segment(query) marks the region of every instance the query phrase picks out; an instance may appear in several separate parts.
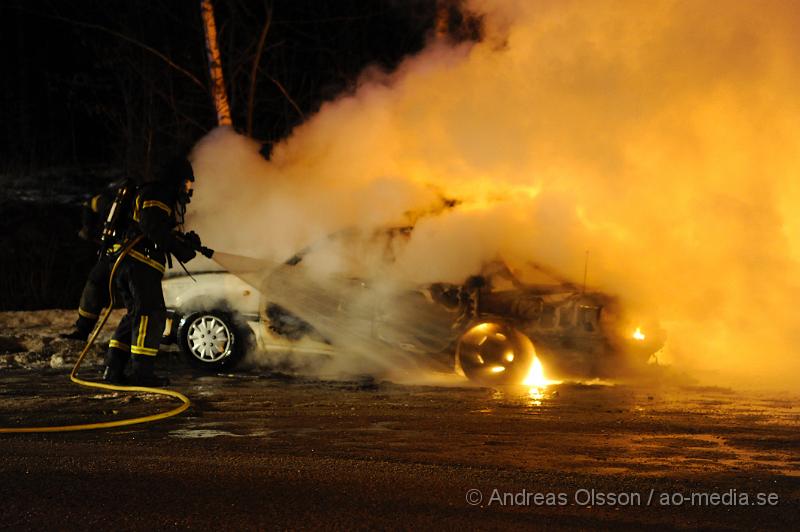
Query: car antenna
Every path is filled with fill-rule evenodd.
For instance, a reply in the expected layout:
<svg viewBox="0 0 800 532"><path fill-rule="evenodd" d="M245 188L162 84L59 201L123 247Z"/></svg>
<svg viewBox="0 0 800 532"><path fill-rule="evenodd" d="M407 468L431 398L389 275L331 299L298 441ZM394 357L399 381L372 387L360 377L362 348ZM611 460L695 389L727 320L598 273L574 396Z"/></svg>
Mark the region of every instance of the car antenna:
<svg viewBox="0 0 800 532"><path fill-rule="evenodd" d="M586 250L585 259L584 274L583 283L582 294L580 295L585 295L588 266L589 250Z"/></svg>

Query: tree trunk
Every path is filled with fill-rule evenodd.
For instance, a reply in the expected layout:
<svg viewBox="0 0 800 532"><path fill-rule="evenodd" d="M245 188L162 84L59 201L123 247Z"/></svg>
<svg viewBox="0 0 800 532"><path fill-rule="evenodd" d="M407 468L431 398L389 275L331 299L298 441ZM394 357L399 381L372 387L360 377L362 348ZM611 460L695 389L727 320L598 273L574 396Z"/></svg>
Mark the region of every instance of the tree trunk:
<svg viewBox="0 0 800 532"><path fill-rule="evenodd" d="M216 27L213 10L213 6L211 0L201 0L201 13L204 25L204 30L206 41L206 46L211 86L217 117L218 126L228 126L232 125L230 110L224 80L220 54L217 39Z"/></svg>

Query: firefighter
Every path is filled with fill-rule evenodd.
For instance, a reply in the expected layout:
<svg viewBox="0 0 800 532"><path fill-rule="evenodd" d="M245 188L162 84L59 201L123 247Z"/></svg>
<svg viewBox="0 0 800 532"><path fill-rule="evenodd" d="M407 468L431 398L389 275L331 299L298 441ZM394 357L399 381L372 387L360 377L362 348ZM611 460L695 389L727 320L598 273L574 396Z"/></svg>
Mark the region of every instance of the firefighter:
<svg viewBox="0 0 800 532"><path fill-rule="evenodd" d="M114 184L103 192L94 196L83 204L82 221L82 227L78 234L79 238L101 245L97 261L90 271L81 295L78 311L78 317L71 332L61 335L62 338L85 341L93 329L103 308L109 305L108 282L113 261L102 249L102 231L110 209L116 197L123 188L133 186L126 180Z"/></svg>
<svg viewBox="0 0 800 532"><path fill-rule="evenodd" d="M193 233L187 235L181 232L186 205L190 200L194 178L191 166L185 158L179 158L166 165L156 181L144 184L131 198L122 222L128 224L124 231L124 238L110 252L115 257L138 236L142 237L121 261L114 276L114 283L128 312L120 322L110 342L103 379L114 384L126 384L125 370L129 359L133 359L130 384L146 386L163 386L169 382L155 376L153 370L166 320L166 312L161 285L161 279L171 255L182 263L190 261L201 247L197 236ZM211 250L203 248L210 257Z"/></svg>

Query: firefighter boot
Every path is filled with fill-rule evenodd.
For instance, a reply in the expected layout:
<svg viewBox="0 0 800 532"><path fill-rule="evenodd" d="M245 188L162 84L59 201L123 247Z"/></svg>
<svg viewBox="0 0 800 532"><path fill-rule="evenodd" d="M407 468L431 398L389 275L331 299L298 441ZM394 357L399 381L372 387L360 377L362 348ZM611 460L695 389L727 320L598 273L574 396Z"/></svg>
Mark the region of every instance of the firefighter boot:
<svg viewBox="0 0 800 532"><path fill-rule="evenodd" d="M86 333L76 328L72 331L68 333L64 333L59 335L60 338L65 339L84 341L84 342L88 339L89 333Z"/></svg>
<svg viewBox="0 0 800 532"><path fill-rule="evenodd" d="M107 354L106 361L106 367L103 376L103 380L111 384L120 385L127 385L127 380L125 374L125 370L130 354L124 351L116 348L110 348Z"/></svg>
<svg viewBox="0 0 800 532"><path fill-rule="evenodd" d="M81 315L76 322L74 328L70 333L65 333L58 336L64 339L79 340L85 342L94 328L97 320L96 318L89 318Z"/></svg>
<svg viewBox="0 0 800 532"><path fill-rule="evenodd" d="M131 376L132 384L139 386L152 387L158 388L169 385L171 381L166 377L160 377L154 374L155 356L137 355L133 355L133 372Z"/></svg>

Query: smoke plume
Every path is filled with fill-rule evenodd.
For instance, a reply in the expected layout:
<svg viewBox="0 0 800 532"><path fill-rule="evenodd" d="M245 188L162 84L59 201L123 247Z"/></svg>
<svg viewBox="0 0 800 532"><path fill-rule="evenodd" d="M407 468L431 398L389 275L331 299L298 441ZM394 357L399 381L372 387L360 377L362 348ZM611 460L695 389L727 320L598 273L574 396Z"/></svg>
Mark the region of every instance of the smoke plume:
<svg viewBox="0 0 800 532"><path fill-rule="evenodd" d="M482 41L455 45L434 39L420 54L406 59L394 72L366 71L354 91L328 103L275 148L269 162L260 157L256 143L225 128L213 131L197 145L192 156L198 183L190 222L210 247L280 262L323 236L347 227L368 229L416 222L416 228L387 275L405 282L462 281L488 261L502 256L513 269L537 261L580 283L588 250L588 285L620 297L633 313L657 317L670 338L662 359L708 383L793 387L800 368L795 339L800 331L796 302L800 295L800 131L798 6L788 1L526 1L474 0L463 8L483 17ZM333 272L343 267L331 256L316 267ZM445 198L456 200L455 208L443 208Z"/></svg>

